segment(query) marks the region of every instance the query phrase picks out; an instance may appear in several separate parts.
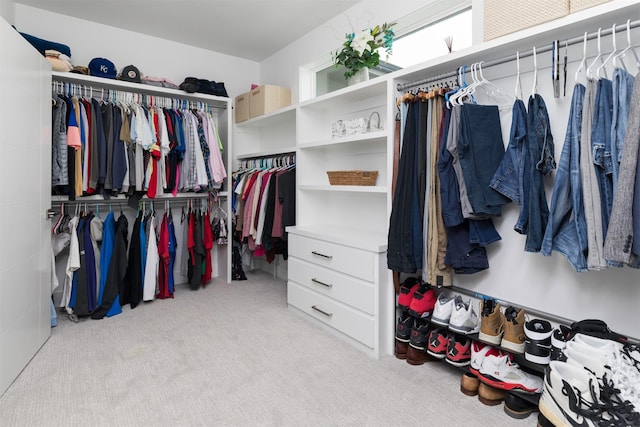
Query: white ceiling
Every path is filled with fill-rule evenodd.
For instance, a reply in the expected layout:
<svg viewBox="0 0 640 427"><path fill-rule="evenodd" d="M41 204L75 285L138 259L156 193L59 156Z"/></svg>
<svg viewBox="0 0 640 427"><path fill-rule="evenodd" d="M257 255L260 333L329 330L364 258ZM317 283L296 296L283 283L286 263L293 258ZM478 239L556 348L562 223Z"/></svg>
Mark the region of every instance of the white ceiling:
<svg viewBox="0 0 640 427"><path fill-rule="evenodd" d="M361 0L15 0L18 3L111 26L133 31L256 61L263 60L303 35L331 19Z"/></svg>

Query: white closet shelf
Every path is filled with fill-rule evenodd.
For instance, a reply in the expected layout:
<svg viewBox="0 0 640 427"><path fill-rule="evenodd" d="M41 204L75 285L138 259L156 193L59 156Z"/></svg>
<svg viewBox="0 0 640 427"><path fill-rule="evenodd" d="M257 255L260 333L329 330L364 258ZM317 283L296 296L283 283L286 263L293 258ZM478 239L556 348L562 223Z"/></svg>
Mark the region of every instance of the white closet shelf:
<svg viewBox="0 0 640 427"><path fill-rule="evenodd" d="M304 191L313 191L336 192L343 192L366 193L372 193L387 194L387 188L383 186L364 186L342 185L299 185L299 190Z"/></svg>
<svg viewBox="0 0 640 427"><path fill-rule="evenodd" d="M155 86L139 83L135 83L114 79L103 78L68 72L59 72L53 71L52 76L53 80L87 86L98 89L106 89L124 91L177 99L181 99L198 102L205 102L212 107L219 109L228 109L231 102L229 98L199 93L190 93L177 89L173 89Z"/></svg>
<svg viewBox="0 0 640 427"><path fill-rule="evenodd" d="M309 100L304 101L299 104L300 108L305 109L319 109L324 110L342 106L349 103L356 103L364 99L376 97L381 97L386 100L387 79L382 76L351 87L344 88Z"/></svg>
<svg viewBox="0 0 640 427"><path fill-rule="evenodd" d="M387 133L385 129L380 131L371 132L345 137L328 139L324 139L308 142L299 143L299 148L303 149L323 147L333 145L346 144L364 142L378 142L385 143L387 138Z"/></svg>
<svg viewBox="0 0 640 427"><path fill-rule="evenodd" d="M295 117L296 105L290 105L290 106L256 117L247 120L239 123L234 123L235 126L240 129L245 128L261 128L267 126L272 126L287 122L285 123L295 122Z"/></svg>
<svg viewBox="0 0 640 427"><path fill-rule="evenodd" d="M279 154L284 156L290 154L296 154L296 149L295 145L290 147L285 147L277 149L273 149L256 152L250 153L246 153L236 156L237 159L240 160L256 158L263 157L277 157Z"/></svg>

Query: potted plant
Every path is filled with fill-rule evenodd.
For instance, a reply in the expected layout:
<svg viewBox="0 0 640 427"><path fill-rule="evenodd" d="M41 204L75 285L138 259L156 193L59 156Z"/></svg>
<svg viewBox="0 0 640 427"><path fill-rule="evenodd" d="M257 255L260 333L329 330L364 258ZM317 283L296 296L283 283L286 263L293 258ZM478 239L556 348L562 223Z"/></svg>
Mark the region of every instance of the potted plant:
<svg viewBox="0 0 640 427"><path fill-rule="evenodd" d="M392 52L392 46L394 35L392 27L396 23L384 23L382 26L378 25L371 29L364 30L357 34L353 33L346 34L346 39L341 48L333 54L333 60L336 68L341 64L346 70L344 75L351 85L356 82L364 81L368 79L368 69L379 65L381 52L384 48L387 58Z"/></svg>

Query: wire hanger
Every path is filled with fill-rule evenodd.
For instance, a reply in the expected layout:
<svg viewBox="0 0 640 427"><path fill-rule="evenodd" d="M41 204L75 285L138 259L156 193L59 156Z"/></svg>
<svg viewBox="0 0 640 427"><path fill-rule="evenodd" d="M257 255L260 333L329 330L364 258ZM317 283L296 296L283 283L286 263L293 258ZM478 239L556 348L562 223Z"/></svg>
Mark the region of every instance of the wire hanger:
<svg viewBox="0 0 640 427"><path fill-rule="evenodd" d="M615 30L616 24L613 24L612 27L612 36L611 34L612 40L613 50L606 58L601 65L597 68L596 72L596 76L600 79L600 73L604 68L604 77L607 78L606 70L605 67L608 62L609 61L617 54L616 39L616 35Z"/></svg>
<svg viewBox="0 0 640 427"><path fill-rule="evenodd" d="M598 53L591 64L588 66L586 70L586 74L588 79L593 79L592 75L591 70L598 60L602 61L601 42L601 28L599 28L597 34L597 45Z"/></svg>

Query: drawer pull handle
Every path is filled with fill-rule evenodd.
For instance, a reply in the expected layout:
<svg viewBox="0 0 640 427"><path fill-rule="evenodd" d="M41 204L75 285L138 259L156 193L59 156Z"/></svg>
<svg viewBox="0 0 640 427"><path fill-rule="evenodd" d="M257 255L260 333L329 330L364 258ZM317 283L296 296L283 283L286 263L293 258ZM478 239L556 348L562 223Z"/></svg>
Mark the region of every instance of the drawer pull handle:
<svg viewBox="0 0 640 427"><path fill-rule="evenodd" d="M324 286L328 288L332 288L333 285L331 284L325 283L315 278L312 278L311 281L317 284Z"/></svg>
<svg viewBox="0 0 640 427"><path fill-rule="evenodd" d="M332 259L332 256L323 254L316 251L314 251L310 252L314 255L315 255L328 259Z"/></svg>
<svg viewBox="0 0 640 427"><path fill-rule="evenodd" d="M311 306L312 309L328 317L331 317L332 315L332 313L327 312L319 308L315 305Z"/></svg>

